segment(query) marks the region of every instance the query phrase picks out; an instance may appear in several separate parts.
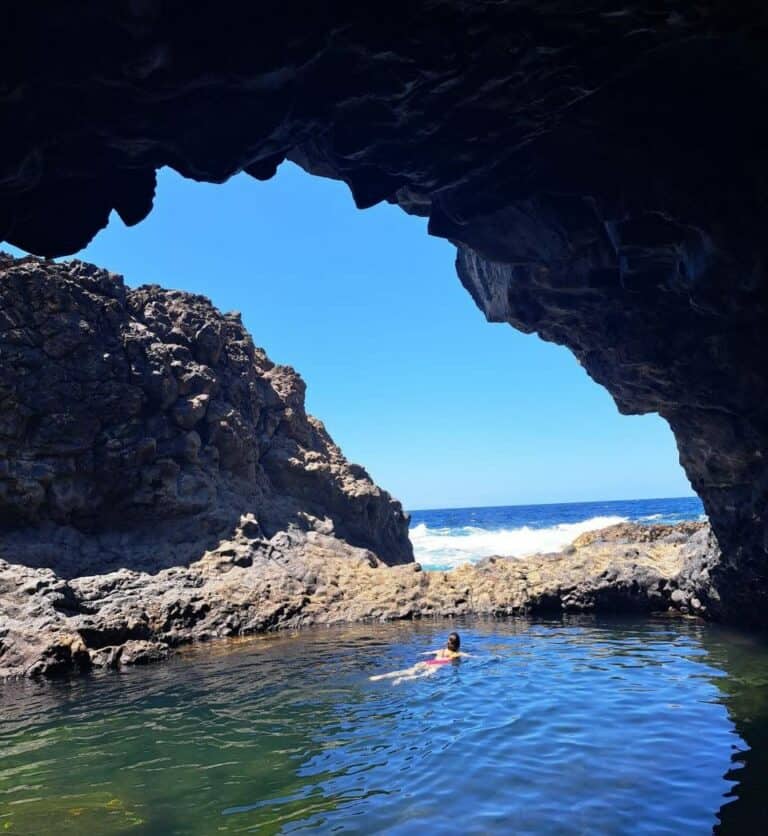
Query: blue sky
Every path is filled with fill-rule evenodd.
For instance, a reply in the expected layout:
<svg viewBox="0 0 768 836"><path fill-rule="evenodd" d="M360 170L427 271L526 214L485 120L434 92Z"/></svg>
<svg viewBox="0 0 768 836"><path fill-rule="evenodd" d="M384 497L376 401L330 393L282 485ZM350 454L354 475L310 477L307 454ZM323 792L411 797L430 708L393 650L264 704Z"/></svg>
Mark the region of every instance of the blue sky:
<svg viewBox="0 0 768 836"><path fill-rule="evenodd" d="M263 346L274 361L294 366L308 383L308 410L322 420L349 458L364 465L376 481L413 509L422 508L678 496L691 495L669 428L658 416L620 416L608 393L591 381L568 351L505 325L487 323L455 276L452 245L426 235L426 222L387 204L359 212L344 184L310 176L288 162L265 184L241 174L223 185L193 183L166 169L160 173L154 212L137 227L125 228L117 218L78 256L123 274L131 286L152 282L208 295L221 310L239 310L257 345Z"/></svg>

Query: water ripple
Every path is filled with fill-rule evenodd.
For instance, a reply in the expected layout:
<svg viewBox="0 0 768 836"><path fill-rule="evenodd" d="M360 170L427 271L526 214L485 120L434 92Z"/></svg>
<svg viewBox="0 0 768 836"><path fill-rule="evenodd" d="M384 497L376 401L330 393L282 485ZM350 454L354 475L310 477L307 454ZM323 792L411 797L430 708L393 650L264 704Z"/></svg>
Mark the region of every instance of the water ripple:
<svg viewBox="0 0 768 836"><path fill-rule="evenodd" d="M474 622L461 627L465 647L474 657L426 678L393 686L391 681L369 682L372 673L408 667L421 651L441 643L448 626L437 623L345 628L201 648L171 665L44 686L30 684L8 687L0 698L0 831L12 833L178 834L328 832L410 834L423 828L435 833L710 833L718 812L744 778L743 761L750 747L738 734L740 682L750 681L750 726L768 703L756 697L768 688L768 654L761 643L746 644L714 628L682 622L578 619L567 622ZM738 676L729 666L738 658Z"/></svg>

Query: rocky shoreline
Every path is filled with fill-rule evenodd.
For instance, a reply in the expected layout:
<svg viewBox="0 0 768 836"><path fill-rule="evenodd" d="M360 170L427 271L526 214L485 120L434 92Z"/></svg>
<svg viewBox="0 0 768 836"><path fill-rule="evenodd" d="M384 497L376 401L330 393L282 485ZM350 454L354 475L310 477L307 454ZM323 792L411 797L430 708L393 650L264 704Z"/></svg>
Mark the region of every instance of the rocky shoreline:
<svg viewBox="0 0 768 836"><path fill-rule="evenodd" d="M707 524L648 525L622 524L582 535L563 552L519 558L494 557L447 572L424 572L418 563L387 567L370 551L351 546L320 532L282 533L267 541L253 536L252 518L244 518L235 536L187 567L172 567L153 574L126 569L66 580L50 569L33 569L0 560L0 678L56 675L98 668L114 668L163 660L183 645L218 638L336 623L469 616L503 617L542 613L591 612L668 612L703 616L716 614L717 598L709 583L709 569L719 556Z"/></svg>
<svg viewBox="0 0 768 836"><path fill-rule="evenodd" d="M194 591L228 567L231 553L237 566L272 566L276 556L303 555L315 534L328 552L342 557L357 549L388 565L413 562L407 517L400 503L374 483L364 468L348 461L319 420L305 412L305 383L293 368L273 363L245 329L238 313L221 313L205 297L150 285L129 289L120 276L81 261L58 263L32 257L17 259L0 253L0 676L43 673L153 658L184 639L267 628L280 614L236 614L244 591L223 585L212 602L200 602Z"/></svg>
<svg viewBox="0 0 768 836"><path fill-rule="evenodd" d="M563 553L516 559L492 558L448 572L424 572L413 560L407 513L358 466L347 461L320 421L305 412L305 383L292 368L275 364L253 342L236 313L222 314L204 297L149 285L130 290L119 276L80 261L62 263L0 255L0 678L48 676L157 661L184 644L281 629L356 621L601 610L678 611L717 617L719 602L709 577L720 556L709 529L698 523L650 527L623 525L581 537Z"/></svg>

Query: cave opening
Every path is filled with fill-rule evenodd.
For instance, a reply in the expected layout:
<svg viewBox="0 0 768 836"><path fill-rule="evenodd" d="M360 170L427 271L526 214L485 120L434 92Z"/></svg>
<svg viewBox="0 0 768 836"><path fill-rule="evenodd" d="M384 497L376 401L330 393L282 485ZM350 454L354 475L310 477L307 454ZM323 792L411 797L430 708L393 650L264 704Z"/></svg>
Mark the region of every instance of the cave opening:
<svg viewBox="0 0 768 836"><path fill-rule="evenodd" d="M454 276L455 247L441 239L427 236L424 222L385 203L360 213L343 184L309 175L287 162L273 179L262 184L242 174L220 187L186 180L167 169L160 172L154 211L139 227L126 228L116 215L85 249L58 260L82 259L123 275L129 287L152 283L208 296L220 311L241 311L245 326L277 362L294 366L306 380L308 410L323 420L348 456L364 465L410 509L685 496L692 493L667 426L658 416L620 416L607 392L590 381L568 350L504 326L489 325Z"/></svg>
<svg viewBox="0 0 768 836"><path fill-rule="evenodd" d="M62 821L79 833L86 818L167 832L182 821L210 830L222 817L315 812L292 808L328 800L320 815L359 825L359 802L388 807L401 780L403 804L382 828L418 822L412 791L419 783L430 826L479 814L500 829L544 821L612 832L617 826L655 833L663 819L673 830L714 822L736 833L763 821L766 752L765 638L704 621L768 625L768 17L759 3L390 3L385 18L370 3L7 4L0 13L0 239L57 258L67 252L124 275L127 281L86 263L0 259L0 678L117 669L168 658L182 645L284 629L358 622L354 628L306 631L306 643L283 637L241 666L209 652L205 665L109 686L115 704L88 699L88 683L69 692L70 705L49 712L46 697L13 733L53 748L55 779L44 793L17 782L33 765L16 746L3 773L18 801L8 823ZM481 658L476 667L454 658L450 686L414 701L406 690L376 694L381 669L397 674L440 635L450 619ZM592 503L594 518L618 524L582 531L560 501L690 495L692 485L710 524L686 515L680 525L655 525L657 512L645 507L642 527L618 523L611 503ZM165 765L146 754L174 739L190 783L153 779ZM73 753L85 742L99 787L72 808L72 789L91 774L72 774ZM280 753L242 743L255 716ZM197 762L187 757L190 727L198 733L212 720ZM112 784L104 751L129 767ZM155 729L167 703L174 715L161 743ZM71 694L87 733L72 738ZM113 716L131 701L126 730ZM370 720L396 723L370 736ZM465 542L446 558L445 538Z"/></svg>
<svg viewBox="0 0 768 836"><path fill-rule="evenodd" d="M458 245L458 277L486 316L569 347L592 378L607 388L623 414L660 413L672 426L686 473L702 501L726 558L714 570L728 617L763 619L768 583L766 542L765 405L765 153L768 119L754 103L766 98L765 13L753 4L730 8L718 3L611 9L502 3L481 4L441 3L438 27L431 4L418 4L385 20L365 8L336 4L291 14L270 5L257 15L240 3L226 19L206 3L192 16L176 5L128 4L106 17L87 7L76 14L52 9L42 23L32 10L13 7L5 17L4 107L13 130L5 133L0 210L0 238L48 256L76 251L104 226L112 209L129 225L143 220L152 209L157 171L169 164L186 177L220 184L239 171L267 181L286 158L310 172L346 182L359 209L389 201L428 220L429 231Z"/></svg>
<svg viewBox="0 0 768 836"><path fill-rule="evenodd" d="M208 296L221 311L239 310L245 325L276 361L295 367L308 382L307 409L324 421L346 454L363 465L410 510L587 502L693 496L667 424L656 415L620 416L607 392L593 384L568 350L507 327L490 326L454 277L455 248L449 242L426 235L425 222L385 203L359 212L342 183L309 175L286 161L273 179L262 184L242 173L223 185L197 184L166 168L159 173L154 211L139 227L127 228L113 212L110 223L84 250L58 260L83 259L123 275L129 287L152 283Z"/></svg>

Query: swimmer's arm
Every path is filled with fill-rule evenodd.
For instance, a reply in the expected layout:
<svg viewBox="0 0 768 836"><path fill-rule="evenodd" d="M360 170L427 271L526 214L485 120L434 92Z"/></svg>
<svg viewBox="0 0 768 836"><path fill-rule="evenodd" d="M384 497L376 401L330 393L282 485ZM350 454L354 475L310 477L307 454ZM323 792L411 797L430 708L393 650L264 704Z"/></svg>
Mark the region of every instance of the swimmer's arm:
<svg viewBox="0 0 768 836"><path fill-rule="evenodd" d="M439 650L434 650L423 652L417 655L428 656L432 656L441 652L441 649L437 649Z"/></svg>

